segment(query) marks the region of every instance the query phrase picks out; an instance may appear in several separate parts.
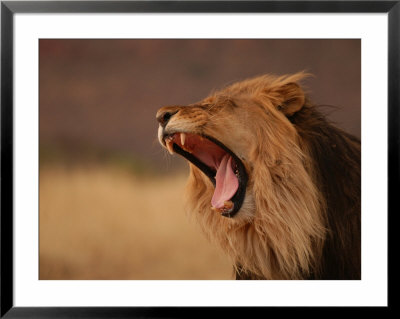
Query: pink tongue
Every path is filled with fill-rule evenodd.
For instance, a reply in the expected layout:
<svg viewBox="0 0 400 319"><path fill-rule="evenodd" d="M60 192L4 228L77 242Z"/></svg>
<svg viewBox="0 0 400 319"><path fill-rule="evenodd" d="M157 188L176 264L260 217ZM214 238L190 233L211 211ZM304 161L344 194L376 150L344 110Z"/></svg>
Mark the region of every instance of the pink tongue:
<svg viewBox="0 0 400 319"><path fill-rule="evenodd" d="M226 154L222 159L220 165L217 169L216 180L216 186L214 194L211 201L212 206L216 208L220 208L224 206L224 202L231 199L236 192L238 188L239 183L237 178L232 169L231 163L232 159L230 155Z"/></svg>

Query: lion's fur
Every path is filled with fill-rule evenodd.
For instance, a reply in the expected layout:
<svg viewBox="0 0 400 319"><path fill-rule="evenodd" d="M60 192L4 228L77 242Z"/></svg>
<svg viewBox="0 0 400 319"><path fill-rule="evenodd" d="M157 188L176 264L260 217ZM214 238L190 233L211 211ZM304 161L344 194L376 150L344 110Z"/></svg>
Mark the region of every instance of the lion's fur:
<svg viewBox="0 0 400 319"><path fill-rule="evenodd" d="M187 187L189 211L196 219L209 239L221 247L232 259L238 279L360 279L360 141L330 124L308 100L298 83L307 75L301 72L290 76L263 76L236 83L212 94L203 101L184 108L168 123L177 128L184 126L194 132L210 135L219 140L242 158L249 176L244 205L234 218L223 217L211 210L210 202L214 189L208 178L194 165L190 164L190 175Z"/></svg>

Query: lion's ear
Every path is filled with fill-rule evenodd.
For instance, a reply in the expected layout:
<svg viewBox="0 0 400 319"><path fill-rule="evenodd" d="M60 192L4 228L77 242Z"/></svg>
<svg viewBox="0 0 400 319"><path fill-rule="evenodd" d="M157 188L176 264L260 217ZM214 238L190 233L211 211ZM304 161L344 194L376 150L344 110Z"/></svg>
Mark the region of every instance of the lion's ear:
<svg viewBox="0 0 400 319"><path fill-rule="evenodd" d="M276 107L280 110L287 116L291 116L302 108L305 102L305 95L302 89L297 83L292 82L284 85L276 89L277 93L282 98L282 102Z"/></svg>

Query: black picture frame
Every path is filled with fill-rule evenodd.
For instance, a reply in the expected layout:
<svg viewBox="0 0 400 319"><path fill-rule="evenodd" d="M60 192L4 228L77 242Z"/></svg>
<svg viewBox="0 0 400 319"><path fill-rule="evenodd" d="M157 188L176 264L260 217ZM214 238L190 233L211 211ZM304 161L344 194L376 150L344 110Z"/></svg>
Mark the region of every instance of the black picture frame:
<svg viewBox="0 0 400 319"><path fill-rule="evenodd" d="M155 317L192 317L202 315L212 310L214 316L227 315L227 309L222 308L161 307L28 307L15 307L13 303L13 114L13 25L14 13L110 13L129 12L142 13L146 12L173 13L192 13L239 12L254 13L258 12L283 13L388 13L388 19L388 141L388 218L390 218L389 212L398 212L397 197L399 186L399 128L400 85L399 77L400 71L400 0L394 1L1 1L1 239L1 265L0 316L7 318L109 318ZM237 315L248 316L249 311L265 311L264 307L242 308L231 310ZM299 316L306 309L291 307ZM388 301L389 309L391 304L389 295Z"/></svg>

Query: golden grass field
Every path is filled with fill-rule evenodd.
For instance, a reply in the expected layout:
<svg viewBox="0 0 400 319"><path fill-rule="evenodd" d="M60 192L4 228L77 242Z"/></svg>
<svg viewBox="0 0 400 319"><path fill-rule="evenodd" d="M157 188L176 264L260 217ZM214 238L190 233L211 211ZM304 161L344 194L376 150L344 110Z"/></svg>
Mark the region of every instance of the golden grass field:
<svg viewBox="0 0 400 319"><path fill-rule="evenodd" d="M40 260L39 267L41 280L46 279L141 280L186 279L233 279L232 266L225 256L204 238L200 230L183 211L183 192L187 177L184 173L172 176L154 177L136 176L123 170L110 166L65 167L60 164L40 167Z"/></svg>

